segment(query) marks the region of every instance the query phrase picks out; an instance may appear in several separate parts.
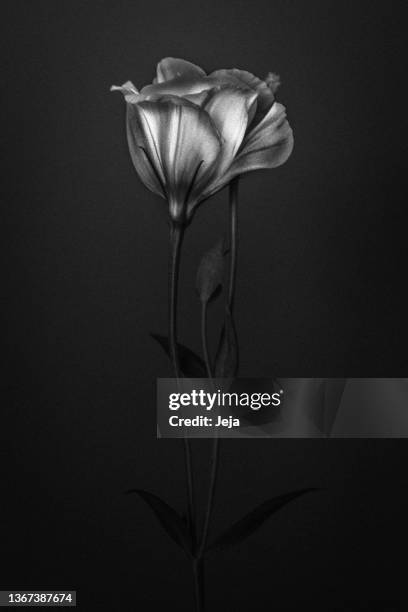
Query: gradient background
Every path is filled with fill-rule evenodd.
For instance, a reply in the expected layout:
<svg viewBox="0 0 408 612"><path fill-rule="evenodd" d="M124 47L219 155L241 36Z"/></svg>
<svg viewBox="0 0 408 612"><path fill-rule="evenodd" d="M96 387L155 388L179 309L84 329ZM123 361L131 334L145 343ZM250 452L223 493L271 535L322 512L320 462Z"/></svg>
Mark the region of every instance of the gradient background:
<svg viewBox="0 0 408 612"><path fill-rule="evenodd" d="M21 2L2 2L3 125L2 236L3 337L0 523L1 589L76 589L82 610L192 610L192 588L189 565L140 500L123 496L122 491L135 485L157 492L179 508L185 503L181 443L155 439L154 377L171 374L167 360L147 334L151 331L166 332L167 229L163 203L141 186L130 163L125 139L123 99L108 88L131 78L137 86L152 81L156 61L167 55L185 57L207 69L240 66L262 76L271 69L283 77L278 99L286 104L296 140L294 155L283 168L246 177L241 188L241 243L236 317L240 336L242 376L406 376L406 199L403 124L407 112L400 98L406 74L401 65L406 44L401 2L330 0L159 2ZM219 530L268 496L308 485L325 489L297 501L277 515L244 545L207 563L210 610L298 610L310 602L314 610L398 610L406 608L406 470L408 451L405 441L226 440L224 446L214 521ZM221 235L226 219L226 193L221 193L199 211L186 239L180 319L181 340L199 350L198 303L193 288L198 257ZM197 440L196 462L204 488L208 445Z"/></svg>

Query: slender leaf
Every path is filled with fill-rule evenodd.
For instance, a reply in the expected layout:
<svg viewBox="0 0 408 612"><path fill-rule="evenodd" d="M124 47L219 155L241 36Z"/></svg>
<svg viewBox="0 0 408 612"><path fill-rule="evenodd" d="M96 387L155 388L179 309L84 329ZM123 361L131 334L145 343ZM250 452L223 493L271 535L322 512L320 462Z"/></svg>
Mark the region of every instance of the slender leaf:
<svg viewBox="0 0 408 612"><path fill-rule="evenodd" d="M182 344L178 343L177 347L178 349L178 356L181 370L186 377L191 378L204 378L207 376L204 362L199 356L190 349ZM170 356L170 349L169 342L167 337L156 333L150 333L151 337L158 342L169 358Z"/></svg>
<svg viewBox="0 0 408 612"><path fill-rule="evenodd" d="M218 378L224 378L229 379L235 377L238 367L238 344L234 322L230 310L226 307L224 322L220 337L219 345L217 351L215 363L215 376Z"/></svg>
<svg viewBox="0 0 408 612"><path fill-rule="evenodd" d="M126 492L128 494L137 494L142 498L153 511L158 520L168 534L188 555L192 555L192 543L190 534L186 523L175 510L164 501L157 496L151 493L141 489L132 489Z"/></svg>
<svg viewBox="0 0 408 612"><path fill-rule="evenodd" d="M225 266L225 250L224 239L220 239L215 245L205 253L200 262L197 273L196 284L197 291L200 298L201 302L206 303L216 296L221 288L223 281Z"/></svg>
<svg viewBox="0 0 408 612"><path fill-rule="evenodd" d="M223 550L240 543L257 530L268 518L279 510L284 506L293 500L309 492L317 490L313 488L306 488L273 498L266 501L261 504L229 528L214 541L208 548L208 550Z"/></svg>

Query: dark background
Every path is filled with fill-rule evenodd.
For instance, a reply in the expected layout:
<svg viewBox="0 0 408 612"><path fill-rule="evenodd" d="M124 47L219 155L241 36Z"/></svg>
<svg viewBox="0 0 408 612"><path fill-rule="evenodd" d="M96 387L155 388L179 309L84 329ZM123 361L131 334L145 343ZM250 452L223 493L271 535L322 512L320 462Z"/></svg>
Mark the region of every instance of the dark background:
<svg viewBox="0 0 408 612"><path fill-rule="evenodd" d="M166 333L167 229L163 203L142 187L131 165L125 140L123 99L108 88L131 78L138 87L153 80L156 61L168 55L187 58L209 70L224 67L242 67L262 76L271 69L283 77L278 99L286 104L295 135L295 151L286 166L244 178L241 190L241 233L237 313L243 376L406 376L406 249L404 107L400 100L406 73L402 66L405 31L400 1L212 1L200 2L20 2L2 2L3 159L1 222L3 314L0 525L1 589L77 589L80 610L192 610L192 588L189 565L140 500L121 494L134 485L153 490L181 509L184 503L182 452L178 441L155 439L154 380L172 373L166 358L148 336L149 330ZM282 511L241 547L208 561L209 610L298 610L310 603L316 610L397 610L407 608L405 564L407 538L406 469L408 452L405 441L227 440L224 445L214 522L218 530L267 496L310 485L324 488ZM226 220L226 192L201 207L186 238L180 322L181 340L199 350L198 303L193 289L198 257L223 233ZM209 446L197 440L195 457L203 490Z"/></svg>

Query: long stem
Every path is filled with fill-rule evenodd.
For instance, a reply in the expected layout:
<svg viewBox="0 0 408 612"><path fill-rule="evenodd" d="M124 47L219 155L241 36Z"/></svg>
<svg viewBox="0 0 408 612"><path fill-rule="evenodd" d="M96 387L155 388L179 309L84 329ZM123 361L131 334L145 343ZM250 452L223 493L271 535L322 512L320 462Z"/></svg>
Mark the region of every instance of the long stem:
<svg viewBox="0 0 408 612"><path fill-rule="evenodd" d="M172 225L170 231L169 275L169 317L168 321L169 329L169 337L170 353L174 370L175 378L180 379L180 370L177 346L177 312L178 290L178 285L181 247L183 239L184 227L177 225Z"/></svg>
<svg viewBox="0 0 408 612"><path fill-rule="evenodd" d="M207 334L207 308L208 302L206 301L202 303L201 312L201 339L204 358L207 373L207 377L210 379L212 378L211 365L209 356Z"/></svg>
<svg viewBox="0 0 408 612"><path fill-rule="evenodd" d="M180 379L180 369L177 346L177 309L178 287L180 260L180 254L184 231L183 225L171 225L170 236L169 277L169 311L168 315L169 337L170 352L173 365L174 373L176 379ZM194 518L195 514L194 501L194 489L192 463L190 443L188 438L184 437L183 440L187 483L188 503L188 522L194 545L195 536L194 529L195 531Z"/></svg>
<svg viewBox="0 0 408 612"><path fill-rule="evenodd" d="M237 266L238 240L238 193L239 177L237 177L231 181L229 188L229 202L230 224L229 230L230 234L230 264L228 290L228 306L231 313L232 313L235 294L235 286Z"/></svg>
<svg viewBox="0 0 408 612"><path fill-rule="evenodd" d="M202 558L204 554L208 536L209 528L213 507L218 473L219 457L219 446L218 429L214 436L211 460L211 471L207 505L204 521L202 536L198 553L198 559Z"/></svg>
<svg viewBox="0 0 408 612"><path fill-rule="evenodd" d="M218 471L219 446L218 429L216 431L212 448L211 461L211 470L207 504L204 519L203 530L197 556L200 560L204 553L208 535L209 528L212 512L216 486ZM209 357L207 337L207 303L202 304L201 330L203 351L206 367L208 377L210 381L212 389L214 390L212 370Z"/></svg>
<svg viewBox="0 0 408 612"><path fill-rule="evenodd" d="M235 292L237 261L238 239L238 186L239 176L230 183L229 194L229 213L230 253L230 261L228 287L227 306L232 313ZM202 557L205 551L212 512L218 475L219 455L220 443L217 430L212 447L211 470L208 498L201 540L198 551L198 560ZM212 375L207 343L207 304L202 304L201 329L203 352L208 376L212 384Z"/></svg>

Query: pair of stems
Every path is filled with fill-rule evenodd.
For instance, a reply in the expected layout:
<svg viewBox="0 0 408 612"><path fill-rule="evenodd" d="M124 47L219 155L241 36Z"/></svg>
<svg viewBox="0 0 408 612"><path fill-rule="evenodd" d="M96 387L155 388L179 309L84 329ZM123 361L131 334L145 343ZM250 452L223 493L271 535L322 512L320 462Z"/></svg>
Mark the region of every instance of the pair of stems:
<svg viewBox="0 0 408 612"><path fill-rule="evenodd" d="M230 183L229 192L229 233L230 253L228 283L228 290L226 304L227 311L232 314L235 292L237 263L238 243L238 177ZM205 516L202 537L201 546L199 550L199 554L203 554L206 546L214 499L217 480L219 459L219 449L220 443L217 430L214 438L211 459L211 472L207 506ZM203 351L208 377L211 382L213 377L209 355L207 337L207 306L208 302L204 302L202 306L202 321L201 330Z"/></svg>
<svg viewBox="0 0 408 612"><path fill-rule="evenodd" d="M201 539L197 540L194 485L193 475L191 445L188 437L183 439L187 486L188 508L188 526L191 534L194 553L193 567L195 590L196 612L204 612L204 554L207 541L215 494L217 480L219 460L219 441L218 434L215 434L212 448L210 481L206 508ZM178 286L181 248L184 234L184 226L172 224L170 232L169 287L169 343L175 378L179 380L181 373L177 347L177 316ZM229 184L229 222L230 262L226 308L232 313L234 299L237 261L238 232L238 177ZM208 377L211 382L213 377L208 348L207 333L207 303L203 303L201 317L201 332L204 357Z"/></svg>

